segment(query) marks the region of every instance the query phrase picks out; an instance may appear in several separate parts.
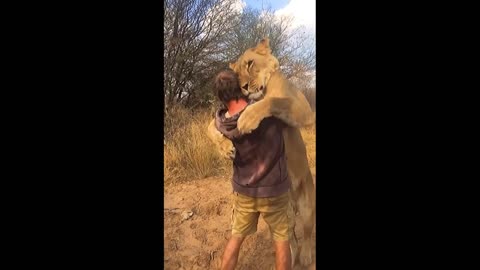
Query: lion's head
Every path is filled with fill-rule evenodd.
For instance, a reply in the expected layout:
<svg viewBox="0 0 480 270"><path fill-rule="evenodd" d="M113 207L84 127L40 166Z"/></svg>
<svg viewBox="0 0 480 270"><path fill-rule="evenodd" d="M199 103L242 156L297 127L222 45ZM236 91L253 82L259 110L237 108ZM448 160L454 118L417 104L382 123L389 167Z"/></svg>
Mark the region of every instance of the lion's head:
<svg viewBox="0 0 480 270"><path fill-rule="evenodd" d="M249 99L259 100L265 95L266 86L272 73L276 71L279 67L279 61L271 54L271 50L269 46L269 39L264 37L256 47L246 50L235 63L230 63L230 68L234 70L239 76L239 81L241 89L244 95L249 97Z"/></svg>

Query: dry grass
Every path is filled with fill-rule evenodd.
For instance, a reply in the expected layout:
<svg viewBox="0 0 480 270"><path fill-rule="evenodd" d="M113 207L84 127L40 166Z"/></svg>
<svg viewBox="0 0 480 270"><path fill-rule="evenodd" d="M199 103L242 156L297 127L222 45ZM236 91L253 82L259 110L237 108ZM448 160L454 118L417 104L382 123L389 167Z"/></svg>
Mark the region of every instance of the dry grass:
<svg viewBox="0 0 480 270"><path fill-rule="evenodd" d="M209 139L206 134L207 128L209 123L213 117L213 109L200 111L193 113L181 108L171 108L164 122L166 144L164 147L164 181L168 183L174 181L181 181L193 179L199 179L212 176L231 175L232 171L232 165L231 161L223 158L218 154L213 143ZM310 167L314 167L316 154L315 149L315 127L300 130L306 144L309 163Z"/></svg>
<svg viewBox="0 0 480 270"><path fill-rule="evenodd" d="M196 179L228 173L231 168L231 161L222 158L217 152L213 144L206 135L207 128L210 120L213 119L209 111L198 111L194 114L184 109L178 108L170 109L170 116L165 119L166 144L164 147L164 177L166 182L177 180L183 180Z"/></svg>

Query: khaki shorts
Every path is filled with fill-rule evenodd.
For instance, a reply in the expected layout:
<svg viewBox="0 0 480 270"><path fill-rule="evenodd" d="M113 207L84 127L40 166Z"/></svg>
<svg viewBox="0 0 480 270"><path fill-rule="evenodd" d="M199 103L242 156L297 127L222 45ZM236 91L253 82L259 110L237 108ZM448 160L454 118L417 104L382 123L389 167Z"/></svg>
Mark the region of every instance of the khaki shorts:
<svg viewBox="0 0 480 270"><path fill-rule="evenodd" d="M232 235L243 237L255 233L257 229L258 220L260 213L269 227L273 240L278 241L282 241L292 239L294 224L294 215L289 193L288 191L284 194L276 197L260 198L254 198L234 192L233 195L232 228Z"/></svg>

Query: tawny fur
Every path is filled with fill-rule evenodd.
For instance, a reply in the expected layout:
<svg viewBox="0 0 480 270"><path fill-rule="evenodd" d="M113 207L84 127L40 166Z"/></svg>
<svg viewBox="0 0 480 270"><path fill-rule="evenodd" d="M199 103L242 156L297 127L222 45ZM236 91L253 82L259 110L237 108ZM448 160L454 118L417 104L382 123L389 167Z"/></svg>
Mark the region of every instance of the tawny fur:
<svg viewBox="0 0 480 270"><path fill-rule="evenodd" d="M278 60L271 53L267 39L263 39L255 48L248 49L235 63L229 65L239 76L240 87L248 86L242 90L245 95L257 94L263 90L263 98L254 104L247 107L238 120L238 130L243 133L249 133L258 127L259 123L266 117L275 116L290 125L283 130L288 172L292 182L291 192L295 208L299 213L303 221L304 236L301 245L301 250L299 255L300 263L305 266L311 264L313 241L312 235L315 221L315 189L311 172L309 168L305 144L298 128L314 124L315 120L315 115L304 95L292 84L286 79L279 69ZM214 142L222 155L227 157L232 155L233 144L225 137L220 134L212 121L208 131L210 139Z"/></svg>

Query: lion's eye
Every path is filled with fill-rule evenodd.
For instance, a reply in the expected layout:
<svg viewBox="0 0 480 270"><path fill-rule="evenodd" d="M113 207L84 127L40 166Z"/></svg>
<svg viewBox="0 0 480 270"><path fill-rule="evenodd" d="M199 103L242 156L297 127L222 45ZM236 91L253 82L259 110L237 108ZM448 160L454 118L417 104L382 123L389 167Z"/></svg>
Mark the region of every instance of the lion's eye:
<svg viewBox="0 0 480 270"><path fill-rule="evenodd" d="M254 61L252 60L248 60L247 63L246 68L247 66L247 72L250 72L251 69Z"/></svg>
<svg viewBox="0 0 480 270"><path fill-rule="evenodd" d="M242 87L244 90L248 90L248 83L247 83L242 86Z"/></svg>

